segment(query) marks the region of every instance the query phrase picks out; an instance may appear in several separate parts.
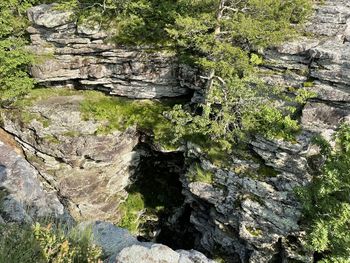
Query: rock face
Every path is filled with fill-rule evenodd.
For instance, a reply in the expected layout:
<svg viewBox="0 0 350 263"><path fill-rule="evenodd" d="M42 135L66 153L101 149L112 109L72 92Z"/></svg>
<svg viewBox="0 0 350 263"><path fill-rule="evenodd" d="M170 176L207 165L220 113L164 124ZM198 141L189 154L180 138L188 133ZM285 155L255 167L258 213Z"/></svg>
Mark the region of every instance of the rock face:
<svg viewBox="0 0 350 263"><path fill-rule="evenodd" d="M307 171L307 163L306 154L309 142L307 136L300 136L297 143L286 143L282 141L270 141L259 137L252 144L253 149L258 155L260 159L246 160L233 156L233 165L229 170L218 168L203 158L200 152L196 151L196 147L189 147L188 158L199 161L203 169L210 172L213 176L213 182L210 184L202 182L190 182L186 176L182 181L185 188L186 201L193 207L191 221L202 235L199 241L201 247L212 253L223 254L228 262L269 262L275 254L280 253L285 260L290 259L306 262L310 261L309 255L303 250L299 239L303 234L299 225L301 210L293 191L294 187L303 186L309 182L311 178ZM289 244L290 240L293 240L293 245Z"/></svg>
<svg viewBox="0 0 350 263"><path fill-rule="evenodd" d="M319 151L311 142L314 134L321 134L330 141L340 122L350 121L350 67L348 62L350 47L350 3L345 0L328 0L316 7L316 11L306 29L314 36L303 38L269 50L265 52L261 76L269 84L289 87L292 93L304 87L316 94L302 109L301 122L303 129L294 142L256 138L250 142L251 160L233 155L231 169L224 169L214 165L192 144L188 144L186 153L187 163L196 163L212 174L212 183L196 181L185 175L181 179L186 206L190 208L190 222L200 234L196 241L199 248L213 255L222 255L227 262L312 262L312 255L306 252L302 244L304 233L300 220L302 214L301 207L295 195L294 189L307 184L312 180L313 158ZM79 95L53 97L27 107L25 112L7 111L3 113L5 129L14 134L22 146L26 156L45 179L58 193L59 197L67 203L73 216L78 218L118 220L117 207L126 194L125 189L139 157L133 150L139 139L135 127L105 135L95 135L101 123L82 119L78 104L84 99ZM70 84L88 89L100 89L112 94L136 98L176 97L187 93L190 74L182 70L173 55L162 52L151 52L145 49L126 49L106 43L107 34L96 25L78 25L69 13L55 10L53 5L42 5L30 9L28 15L33 25L28 29L32 42L31 49L40 54L52 54L45 62L32 68L32 74L39 82L56 86ZM0 144L5 155L0 154L0 190L4 189L9 210L1 213L0 221L9 218L20 221L38 214L52 213L59 215L63 213L59 201L38 187L38 172L12 151L11 159L7 159L9 149ZM96 242L102 245L111 262L210 262L200 253L193 251L174 251L162 245L150 243L141 243L124 231L104 223L96 223L93 227ZM15 169L19 164L33 177L23 178L23 193L15 193L16 181L7 175L25 176ZM33 209L28 214L22 207L34 203Z"/></svg>
<svg viewBox="0 0 350 263"><path fill-rule="evenodd" d="M56 193L52 189L44 190L43 186L39 179L40 175L38 173L24 158L24 157L15 152L15 150L3 142L0 137L0 222L12 222L29 223L39 218L54 218L66 221L70 219L64 207L57 197Z"/></svg>
<svg viewBox="0 0 350 263"><path fill-rule="evenodd" d="M93 242L101 247L102 247L104 255L109 258L105 262L116 263L136 263L134 262L150 263L214 263L214 261L208 259L200 252L193 250L188 251L182 250L175 251L166 246L160 244L140 242L134 237L129 234L129 232L124 229L119 228L109 223L97 221L98 222L83 223L79 226L83 228L91 226L92 232Z"/></svg>
<svg viewBox="0 0 350 263"><path fill-rule="evenodd" d="M133 98L148 98L175 97L187 94L188 90L185 79L189 74L180 68L174 55L164 51L155 52L146 48L123 48L106 42L107 33L103 31L96 25L78 25L71 13L56 10L53 5L41 5L29 9L28 16L33 25L28 29L31 39L31 49L39 55L47 55L44 63L32 67L32 74L38 82L50 85L72 84L87 89L99 89L114 95L118 95Z"/></svg>
<svg viewBox="0 0 350 263"><path fill-rule="evenodd" d="M291 90L297 90L303 87L315 93L315 98L309 100L302 110L301 122L303 130L295 142L289 143L277 140L269 140L258 138L250 143L259 160L243 160L235 156L232 157L234 164L229 170L223 170L208 161L190 144L187 158L198 161L203 168L213 174L213 183L192 182L186 177L182 180L187 203L192 206L191 222L202 235L198 241L201 247L214 254L219 253L226 255L227 262L268 262L273 259L279 262L290 262L294 260L302 262L312 262L312 256L305 251L301 242L304 232L300 224L301 208L294 194L295 187L306 185L312 178L312 157L318 154L318 150L310 142L314 134L321 134L329 141L341 122L350 120L350 103L349 54L350 2L341 0L331 0L319 5L307 28L309 32L314 33L313 37L298 40L267 51L265 55L262 77L268 84L292 87Z"/></svg>
<svg viewBox="0 0 350 263"><path fill-rule="evenodd" d="M139 156L132 150L139 140L135 128L131 127L123 132L116 131L109 134L95 135L96 131L101 123L82 119L80 108L80 104L84 97L78 94L68 96L52 96L48 99L40 100L20 111L11 110L3 112L3 125L6 130L15 135L24 150L27 159L31 162L50 185L56 189L60 196L66 201L71 213L75 218L109 220L114 221L119 219L118 206L128 193L124 190L129 183L129 178L133 172L133 167L137 166Z"/></svg>

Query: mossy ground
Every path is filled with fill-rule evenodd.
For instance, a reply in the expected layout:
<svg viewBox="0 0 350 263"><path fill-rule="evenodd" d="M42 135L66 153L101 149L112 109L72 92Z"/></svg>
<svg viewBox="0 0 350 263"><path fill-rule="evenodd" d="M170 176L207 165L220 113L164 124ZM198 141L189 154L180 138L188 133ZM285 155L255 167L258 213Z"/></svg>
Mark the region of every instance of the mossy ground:
<svg viewBox="0 0 350 263"><path fill-rule="evenodd" d="M156 100L134 100L125 98L108 96L101 92L88 90L78 90L66 88L38 88L32 90L24 97L16 101L13 106L18 109L19 117L23 123L27 124L34 120L41 122L45 128L50 126L50 120L36 113L30 112L30 107L43 101L57 97L74 96L78 95L83 97L80 107L81 115L83 120L93 120L102 123L97 131L98 134L107 134L117 130L124 131L129 127L136 126L139 131L146 133L154 138L154 141L166 149L172 150L178 148L171 143L173 134L172 123L164 117L163 112L170 110L175 103L182 103L181 99L164 100L160 101ZM63 134L67 136L74 136L77 134L74 131Z"/></svg>

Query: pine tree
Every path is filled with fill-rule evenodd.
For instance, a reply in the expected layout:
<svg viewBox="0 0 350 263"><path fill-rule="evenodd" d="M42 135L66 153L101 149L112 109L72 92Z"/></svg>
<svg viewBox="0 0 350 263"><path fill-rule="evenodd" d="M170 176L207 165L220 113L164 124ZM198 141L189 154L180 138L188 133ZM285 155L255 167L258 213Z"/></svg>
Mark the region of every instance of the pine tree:
<svg viewBox="0 0 350 263"><path fill-rule="evenodd" d="M350 124L344 124L335 135L336 147L333 149L326 140L319 139L315 142L323 149L321 153L325 162L319 173L308 187L302 189L298 189L298 193L304 205L304 215L308 228L308 246L310 250L319 252L323 257L322 262L326 263L335 262L350 262L350 179Z"/></svg>
<svg viewBox="0 0 350 263"><path fill-rule="evenodd" d="M27 74L28 65L33 62L34 57L25 49L26 41L24 37L24 34L27 23L25 14L25 10L31 6L34 2L32 1L9 0L0 2L0 106L4 106L8 105L16 99L17 97L25 94L33 87L34 83L33 79Z"/></svg>

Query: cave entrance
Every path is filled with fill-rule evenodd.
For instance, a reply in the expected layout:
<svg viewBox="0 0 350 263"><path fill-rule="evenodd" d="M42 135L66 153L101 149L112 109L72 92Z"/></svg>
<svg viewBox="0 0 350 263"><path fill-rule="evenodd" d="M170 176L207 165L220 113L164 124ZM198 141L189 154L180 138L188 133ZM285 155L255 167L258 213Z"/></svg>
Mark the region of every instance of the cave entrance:
<svg viewBox="0 0 350 263"><path fill-rule="evenodd" d="M143 208L139 213L137 228L138 239L141 241L150 241L164 244L174 249L193 249L195 241L195 231L190 221L191 208L184 204L185 199L182 193L182 186L180 178L185 172L185 160L182 152L162 152L154 150L146 143L141 143L137 146L137 150L141 153L140 163L131 186L127 190L129 194L128 198L142 198L142 204L136 205L138 209Z"/></svg>

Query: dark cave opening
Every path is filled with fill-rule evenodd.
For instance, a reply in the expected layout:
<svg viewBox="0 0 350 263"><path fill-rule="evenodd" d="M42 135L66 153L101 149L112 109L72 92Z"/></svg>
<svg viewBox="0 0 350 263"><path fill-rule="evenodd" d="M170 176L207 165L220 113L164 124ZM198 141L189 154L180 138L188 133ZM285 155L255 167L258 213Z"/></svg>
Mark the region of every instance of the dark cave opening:
<svg viewBox="0 0 350 263"><path fill-rule="evenodd" d="M145 220L140 224L138 238L141 241L150 241L163 244L175 249L193 249L195 245L195 241L198 233L190 222L191 207L184 204L185 198L182 193L182 185L180 178L185 172L185 160L183 152L163 152L153 149L149 144L140 142L136 150L141 153L140 163L131 186L127 189L129 194L138 193L142 195L145 207L144 216Z"/></svg>

